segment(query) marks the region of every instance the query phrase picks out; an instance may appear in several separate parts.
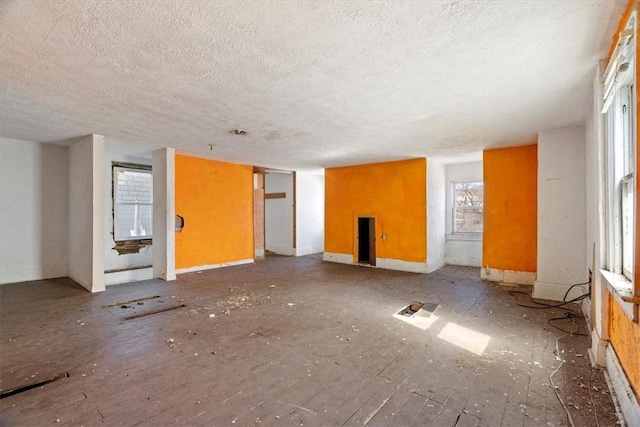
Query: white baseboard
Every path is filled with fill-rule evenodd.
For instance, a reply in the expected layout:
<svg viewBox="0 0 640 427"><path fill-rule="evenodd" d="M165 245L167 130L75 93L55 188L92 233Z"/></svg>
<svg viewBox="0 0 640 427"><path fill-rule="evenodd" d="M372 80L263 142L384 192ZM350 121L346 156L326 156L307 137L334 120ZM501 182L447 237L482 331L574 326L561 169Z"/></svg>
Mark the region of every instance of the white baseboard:
<svg viewBox="0 0 640 427"><path fill-rule="evenodd" d="M0 269L0 284L14 283L47 279L63 277L68 277L68 264L55 264L57 265L35 266L28 266L8 268Z"/></svg>
<svg viewBox="0 0 640 427"><path fill-rule="evenodd" d="M441 268L445 265L445 259L443 258L441 259L427 261L426 266L426 273L430 273L435 271Z"/></svg>
<svg viewBox="0 0 640 427"><path fill-rule="evenodd" d="M120 284L153 279L153 267L145 268L130 270L106 273L104 280L105 286Z"/></svg>
<svg viewBox="0 0 640 427"><path fill-rule="evenodd" d="M254 259L246 259L242 260L234 261L223 263L215 264L198 266L179 269L176 269L176 274L181 274L194 272L220 268L224 267L242 265L247 264L254 263Z"/></svg>
<svg viewBox="0 0 640 427"><path fill-rule="evenodd" d="M565 295L572 285L558 284L535 281L532 297L533 298L555 301L562 301ZM570 300L579 296L587 292L587 285L581 285L573 288L567 296L567 300Z"/></svg>
<svg viewBox="0 0 640 427"><path fill-rule="evenodd" d="M376 258L376 266L372 266L370 267L417 273L427 273L427 267L426 263L414 262L393 259L381 258ZM355 263L353 260L353 255L349 254L341 254L339 253L323 252L323 261L333 262L345 264L363 266L362 264ZM363 265L368 267L370 265Z"/></svg>
<svg viewBox="0 0 640 427"><path fill-rule="evenodd" d="M376 267L378 268L409 272L418 273L427 273L427 264L419 262L412 262L394 259L376 258Z"/></svg>
<svg viewBox="0 0 640 427"><path fill-rule="evenodd" d="M295 249L295 256L304 256L314 254L322 253L323 251L323 247L321 246L314 247L309 246L305 247L300 247Z"/></svg>
<svg viewBox="0 0 640 427"><path fill-rule="evenodd" d="M481 259L477 258L470 258L450 257L445 257L445 263L451 265L455 265L475 267L481 267Z"/></svg>
<svg viewBox="0 0 640 427"><path fill-rule="evenodd" d="M353 254L343 254L339 253L323 252L323 261L333 262L345 264L351 264L351 265L355 264L353 261Z"/></svg>
<svg viewBox="0 0 640 427"><path fill-rule="evenodd" d="M627 379L625 374L612 346L610 345L606 349L607 372L611 383L610 386L613 390L612 397L617 403L627 425L630 426L640 426L640 405Z"/></svg>
<svg viewBox="0 0 640 427"><path fill-rule="evenodd" d="M526 285L534 285L536 278L536 272L524 272L509 270L503 270L490 268L487 273L487 269L483 267L481 270L481 279L492 281Z"/></svg>
<svg viewBox="0 0 640 427"><path fill-rule="evenodd" d="M270 246L265 249L276 254L287 256L293 256L295 253L295 249L291 247L281 246Z"/></svg>

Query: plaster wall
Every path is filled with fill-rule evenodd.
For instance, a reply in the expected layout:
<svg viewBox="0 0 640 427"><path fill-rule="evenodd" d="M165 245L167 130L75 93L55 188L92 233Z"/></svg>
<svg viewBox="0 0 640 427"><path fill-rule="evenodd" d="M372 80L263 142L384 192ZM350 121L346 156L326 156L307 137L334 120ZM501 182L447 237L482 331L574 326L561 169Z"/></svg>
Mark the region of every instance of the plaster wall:
<svg viewBox="0 0 640 427"><path fill-rule="evenodd" d="M171 148L163 148L153 152L152 156L153 162L152 166L154 175L153 184L153 244L154 248L153 255L153 277L171 281L176 279L175 233L175 150Z"/></svg>
<svg viewBox="0 0 640 427"><path fill-rule="evenodd" d="M26 141L0 138L0 284L67 276L68 272L69 200L69 190L68 183L69 171L68 148Z"/></svg>
<svg viewBox="0 0 640 427"><path fill-rule="evenodd" d="M446 222L445 217L446 195L446 171L444 165L429 158L427 164L427 267L427 272L432 272L442 267L445 263L445 226Z"/></svg>
<svg viewBox="0 0 640 427"><path fill-rule="evenodd" d="M585 172L586 156L585 131L584 127L568 127L540 132L538 138L538 190L537 279L534 290L534 297L561 301L570 285L586 282L588 276L586 234L586 195ZM575 294L567 296L570 298L582 294L584 290L576 290Z"/></svg>
<svg viewBox="0 0 640 427"><path fill-rule="evenodd" d="M323 252L324 248L324 176L322 175L304 172L296 172L296 232L297 236L296 251L296 256L301 256Z"/></svg>
<svg viewBox="0 0 640 427"><path fill-rule="evenodd" d="M265 176L265 192L267 195L271 193L285 193L286 198L274 198L265 200L265 226L266 250L279 254L291 256L295 254L294 246L293 218L294 220L293 199L293 182L294 176L290 173L267 173Z"/></svg>
<svg viewBox="0 0 640 427"><path fill-rule="evenodd" d="M69 276L77 282L92 292L104 291L104 249L105 211L104 138L99 135L90 135L70 146L69 151Z"/></svg>
<svg viewBox="0 0 640 427"><path fill-rule="evenodd" d="M376 219L376 257L378 267L411 271L426 272L427 250L427 214L426 210L427 188L427 161L423 158L403 161L369 164L325 169L325 245L324 260L348 263L357 263L357 225L358 217L372 217Z"/></svg>
<svg viewBox="0 0 640 427"><path fill-rule="evenodd" d="M488 150L483 152L484 204L484 223L481 277L488 280L507 281L531 285L535 280L537 249L537 171L538 167L537 144L509 148Z"/></svg>
<svg viewBox="0 0 640 427"><path fill-rule="evenodd" d="M181 233L175 233L175 261L178 272L182 272L247 262L253 262L253 167L181 155L175 155L175 213L184 217L185 226Z"/></svg>

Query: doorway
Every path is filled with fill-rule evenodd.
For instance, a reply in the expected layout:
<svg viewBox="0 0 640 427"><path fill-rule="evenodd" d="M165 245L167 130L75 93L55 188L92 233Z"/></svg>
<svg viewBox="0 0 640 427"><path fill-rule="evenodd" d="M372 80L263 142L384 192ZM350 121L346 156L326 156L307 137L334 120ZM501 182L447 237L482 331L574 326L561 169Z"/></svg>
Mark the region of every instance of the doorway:
<svg viewBox="0 0 640 427"><path fill-rule="evenodd" d="M376 264L375 233L375 218L367 217L358 217L358 263L367 263L373 266L377 265Z"/></svg>

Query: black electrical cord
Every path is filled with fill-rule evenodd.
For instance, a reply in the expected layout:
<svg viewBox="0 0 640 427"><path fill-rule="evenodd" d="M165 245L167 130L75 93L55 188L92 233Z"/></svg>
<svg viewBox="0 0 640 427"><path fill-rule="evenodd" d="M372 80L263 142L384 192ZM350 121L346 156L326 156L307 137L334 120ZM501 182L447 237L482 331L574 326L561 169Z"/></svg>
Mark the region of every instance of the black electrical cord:
<svg viewBox="0 0 640 427"><path fill-rule="evenodd" d="M515 295L520 294L529 296L530 302L538 305L536 306L523 304L518 301L517 305L522 307L536 309L543 309L560 308L569 312L576 314L575 310L563 306L573 303L577 302L589 297L589 293L586 293L577 297L567 301L567 297L572 289L577 286L581 286L589 284L591 282L585 282L572 285L568 288L563 298L563 302L558 304L549 304L533 300L529 293L522 291L508 291L509 294L517 298L519 298Z"/></svg>

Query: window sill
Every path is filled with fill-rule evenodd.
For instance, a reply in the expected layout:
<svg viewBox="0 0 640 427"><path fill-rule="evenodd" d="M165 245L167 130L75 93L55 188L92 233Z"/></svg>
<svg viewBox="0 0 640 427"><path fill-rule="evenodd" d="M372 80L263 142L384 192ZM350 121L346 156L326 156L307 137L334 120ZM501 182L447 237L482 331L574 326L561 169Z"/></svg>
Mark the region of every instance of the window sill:
<svg viewBox="0 0 640 427"><path fill-rule="evenodd" d="M600 270L600 273L609 290L625 313L633 320L634 318L634 304L623 300L622 297L633 297L633 283L621 274L615 273L605 270Z"/></svg>
<svg viewBox="0 0 640 427"><path fill-rule="evenodd" d="M477 241L481 242L483 237L482 233L454 233L452 234L447 234L446 236L446 240L455 241Z"/></svg>

